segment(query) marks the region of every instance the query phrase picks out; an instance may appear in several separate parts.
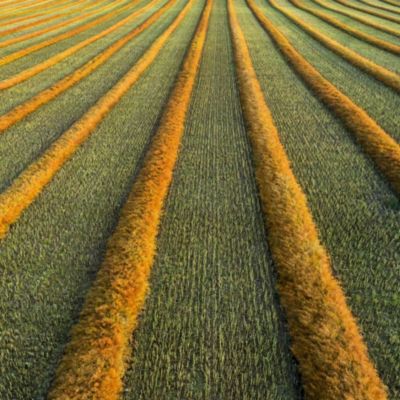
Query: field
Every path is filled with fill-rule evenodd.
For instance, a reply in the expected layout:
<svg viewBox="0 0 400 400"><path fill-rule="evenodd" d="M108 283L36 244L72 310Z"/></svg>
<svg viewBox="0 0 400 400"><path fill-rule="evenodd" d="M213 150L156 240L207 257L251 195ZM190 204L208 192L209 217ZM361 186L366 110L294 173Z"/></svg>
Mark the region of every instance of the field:
<svg viewBox="0 0 400 400"><path fill-rule="evenodd" d="M365 400L400 400L400 0L0 0L0 400L72 399L227 400Z"/></svg>

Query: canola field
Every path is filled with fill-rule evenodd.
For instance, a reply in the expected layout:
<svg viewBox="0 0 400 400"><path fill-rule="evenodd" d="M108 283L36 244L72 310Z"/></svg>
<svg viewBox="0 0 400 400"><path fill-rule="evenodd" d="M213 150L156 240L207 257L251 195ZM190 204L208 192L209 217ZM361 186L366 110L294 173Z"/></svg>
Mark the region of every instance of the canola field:
<svg viewBox="0 0 400 400"><path fill-rule="evenodd" d="M400 0L0 0L0 400L259 400L400 400Z"/></svg>

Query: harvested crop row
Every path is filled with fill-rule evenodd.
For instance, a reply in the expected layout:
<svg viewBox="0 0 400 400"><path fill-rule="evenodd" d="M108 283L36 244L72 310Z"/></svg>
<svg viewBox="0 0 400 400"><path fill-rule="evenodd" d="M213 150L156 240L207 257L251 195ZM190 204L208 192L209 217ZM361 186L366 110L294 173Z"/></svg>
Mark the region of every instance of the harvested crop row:
<svg viewBox="0 0 400 400"><path fill-rule="evenodd" d="M15 5L23 6L25 7L34 4L39 4L47 0L40 0L37 2L34 0L4 0L2 1L1 2L0 7L5 7L7 10L7 8L11 3L12 7L11 8L15 7Z"/></svg>
<svg viewBox="0 0 400 400"><path fill-rule="evenodd" d="M0 243L0 264L7 265L7 273L0 282L0 324L4 331L12 329L16 334L3 340L2 367L10 373L0 375L0 399L45 399L72 326L77 320L86 294L102 261L107 241L117 223L120 209L125 201L141 163L143 153L154 131L160 112L165 104L205 2L194 1L187 15L143 76L121 99L83 145L79 147L70 160L64 165ZM123 75L175 18L187 1L179 0L154 27L146 31L125 48L106 66L32 118L27 139L25 123L12 132L27 146L18 147L23 158L15 157L9 166L2 156L0 170L11 179L0 177L1 192L23 168L38 158L54 139L70 126ZM9 257L15 249L15 243L24 243L22 253ZM18 312L12 321L8 318L17 300L19 305ZM80 93L90 93L93 101L85 100ZM35 293L35 305L33 309L30 299L32 289ZM40 137L33 150L28 143ZM49 319L47 315L62 315L62 319ZM35 369L26 369L25 364L34 362ZM44 123L40 123L42 115L48 118ZM19 239L20 234L29 240ZM35 256L40 247L40 257ZM19 267L29 264L25 269ZM51 122L51 117L58 116Z"/></svg>
<svg viewBox="0 0 400 400"><path fill-rule="evenodd" d="M383 40L357 29L342 22L337 19L332 17L328 14L306 5L298 0L289 0L294 6L307 12L317 17L335 27L355 37L373 45L377 47L390 52L397 55L400 55L400 46Z"/></svg>
<svg viewBox="0 0 400 400"><path fill-rule="evenodd" d="M347 8L353 9L361 12L367 14L396 23L400 23L400 19L393 16L387 15L380 12L368 9L367 8L358 6L343 0L334 0L338 3L346 7Z"/></svg>
<svg viewBox="0 0 400 400"><path fill-rule="evenodd" d="M281 52L285 56L301 78L308 84L322 102L328 106L343 122L353 134L364 150L374 161L376 165L386 177L396 192L400 195L400 147L392 137L388 134L362 109L355 104L345 95L326 79L299 53L295 49L286 38L265 16L253 0L247 0L249 7L261 25L271 37Z"/></svg>
<svg viewBox="0 0 400 400"><path fill-rule="evenodd" d="M3 17L13 16L13 12L18 12L18 10L29 11L29 12L33 11L38 8L42 8L44 6L48 7L48 6L53 4L57 4L57 2L48 0L43 0L36 3L27 5L20 5L9 8L2 9L2 17L5 18ZM63 4L66 3L70 3L70 1L68 0L63 0L59 3Z"/></svg>
<svg viewBox="0 0 400 400"><path fill-rule="evenodd" d="M57 11L70 9L71 5L69 1L68 4L63 4L64 2L55 6L51 6L50 8L44 9L41 7L38 8L36 12L31 10L22 10L18 12L13 15L6 15L0 18L0 26L5 26L10 24L14 24L22 19L30 19L35 18L40 15L44 15ZM86 3L88 0L79 0L78 4Z"/></svg>
<svg viewBox="0 0 400 400"><path fill-rule="evenodd" d="M55 14L42 19L38 20L22 25L21 25L4 30L0 31L0 36L4 36L15 32L21 32L29 28L31 28L52 20L57 19L63 16L62 14Z"/></svg>
<svg viewBox="0 0 400 400"><path fill-rule="evenodd" d="M145 399L241 400L299 400L300 385L289 347L287 328L282 323L282 310L278 304L274 268L267 245L262 213L251 158L251 148L243 122L236 81L226 2L221 1L214 4L196 87L192 98L172 183L168 193L157 243L157 254L151 271L150 288L145 307L134 335L133 352L124 380L123 400ZM24 221L35 210L32 206L25 215ZM15 228L22 232L24 225L20 221ZM54 179L50 190L56 191ZM43 197L35 204L44 203Z"/></svg>
<svg viewBox="0 0 400 400"><path fill-rule="evenodd" d="M379 0L382 2L398 7L400 7L400 3L396 3L395 1L391 0Z"/></svg>
<svg viewBox="0 0 400 400"><path fill-rule="evenodd" d="M13 8L16 4L28 6L31 4L35 4L37 3L33 0L7 0L9 1L3 0L0 5L1 8L5 7L6 8L11 4ZM39 3L43 1L46 1L44 0L40 0Z"/></svg>
<svg viewBox="0 0 400 400"><path fill-rule="evenodd" d="M156 2L153 0L141 9L129 15L125 18L117 22L99 33L94 35L59 53L50 58L27 69L22 71L19 73L10 77L0 81L0 91L9 88L26 80L55 65L73 54L94 42L111 33L135 19L140 15L149 10ZM107 19L111 19L122 12L122 9L117 13L109 14Z"/></svg>
<svg viewBox="0 0 400 400"><path fill-rule="evenodd" d="M348 12L319 0L311 0L315 3L326 9L328 9L335 12L351 18L366 25L374 28L381 31L395 36L400 37L400 30L394 29L373 21L369 19L364 18L354 14L355 13Z"/></svg>
<svg viewBox="0 0 400 400"><path fill-rule="evenodd" d="M161 17L165 11L169 9L176 0L170 0L141 24L133 29L121 38L109 46L104 50L86 63L48 88L42 91L30 99L14 108L0 117L0 133L4 132L11 126L20 121L43 105L47 103L89 75L99 67L104 64L107 60L135 37L149 27ZM160 0L153 0L147 5L134 13L136 18L145 12Z"/></svg>
<svg viewBox="0 0 400 400"><path fill-rule="evenodd" d="M61 34L38 43L16 51L5 56L0 59L0 66L8 64L25 56L66 39L68 39L78 34L86 31L102 22L106 21L110 18L110 14L105 14L87 23L88 24L81 25L69 31L62 33ZM130 4L134 4L139 0L135 0ZM129 7L129 5L125 7Z"/></svg>
<svg viewBox="0 0 400 400"><path fill-rule="evenodd" d="M253 148L256 173L263 210L266 216L266 222L272 254L278 266L279 293L285 309L291 334L293 353L298 360L306 396L311 399L319 399L322 392L325 399L335 400L343 397L374 400L386 398L385 388L369 358L366 346L363 341L355 320L348 307L342 289L332 273L328 254L319 241L317 229L307 205L307 200L293 173L270 112L265 102L263 93L254 70L245 39L238 22L232 0L228 0L229 12L242 107Z"/></svg>
<svg viewBox="0 0 400 400"><path fill-rule="evenodd" d="M371 7L385 11L392 13L399 14L400 14L400 11L398 10L393 9L395 8L390 8L377 4L364 0L359 0L360 2L365 4Z"/></svg>
<svg viewBox="0 0 400 400"><path fill-rule="evenodd" d="M16 18L9 22L7 21L3 23L0 23L0 27L5 26L16 24L16 23L25 21L38 18L39 17L43 16L47 16L50 14L46 12L39 12L41 13L33 14L32 14Z"/></svg>
<svg viewBox="0 0 400 400"><path fill-rule="evenodd" d="M88 7L84 7L78 10L79 15L69 19L60 22L54 25L48 26L44 28L19 36L11 38L7 40L0 42L0 48L7 47L20 42L41 36L45 34L74 24L78 22L84 21L97 14L103 13L108 11L117 5L122 3L126 0L121 0L104 6L99 9L81 14L87 8L93 8L89 5ZM111 14L106 14L107 17Z"/></svg>
<svg viewBox="0 0 400 400"><path fill-rule="evenodd" d="M0 195L0 238L6 234L10 225L18 219L24 209L28 207L66 161L95 128L129 88L136 82L157 56L171 34L177 27L188 11L192 3L190 1L175 20L153 44L129 72L107 93L78 121L49 147L39 159L22 172L6 191ZM166 10L166 6L172 6L171 2L165 5L163 10L159 10L159 14Z"/></svg>
<svg viewBox="0 0 400 400"><path fill-rule="evenodd" d="M398 92L400 92L400 76L397 74L377 64L335 41L322 33L280 5L274 0L269 0L270 4L288 18L300 27L312 37L337 54L341 57L369 74L379 81L383 82L384 84Z"/></svg>
<svg viewBox="0 0 400 400"><path fill-rule="evenodd" d="M207 0L204 10L180 71L141 169L133 185L132 190L122 210L119 222L114 233L109 240L105 257L95 280L87 296L79 321L72 331L72 336L58 370L54 385L49 394L49 399L61 399L66 395L71 399L91 398L116 399L121 391L126 361L129 354L129 343L133 330L137 327L139 313L143 305L148 286L148 278L155 254L156 241L163 205L171 182L181 140L185 126L185 122L203 51L213 0Z"/></svg>
<svg viewBox="0 0 400 400"><path fill-rule="evenodd" d="M16 23L28 20L35 19L42 16L48 16L55 12L64 11L69 11L73 9L81 7L84 4L88 2L88 0L79 0L71 5L70 2L66 4L58 3L57 6L52 6L46 9L40 8L35 12L22 12L14 16L11 16L0 18L0 27L5 26L16 24ZM103 1L99 0L96 0L94 6L98 6Z"/></svg>

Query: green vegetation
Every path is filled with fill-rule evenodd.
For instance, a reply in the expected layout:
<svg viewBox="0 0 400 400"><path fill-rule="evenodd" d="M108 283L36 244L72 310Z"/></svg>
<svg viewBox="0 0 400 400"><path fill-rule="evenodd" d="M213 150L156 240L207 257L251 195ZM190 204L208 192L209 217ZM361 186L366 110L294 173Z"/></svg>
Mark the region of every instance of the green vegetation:
<svg viewBox="0 0 400 400"><path fill-rule="evenodd" d="M396 382L399 370L400 343L395 339L400 321L398 317L400 305L396 296L399 287L400 247L399 225L400 221L400 203L349 134L307 89L282 58L265 32L255 22L255 18L241 1L238 6L239 17L248 42L256 71L292 165L295 174L307 196L313 214L320 231L322 241L331 255L333 267L348 297L350 306L358 319L368 345L369 351L387 385L392 389L393 399L399 394Z"/></svg>
<svg viewBox="0 0 400 400"><path fill-rule="evenodd" d="M274 272L266 244L266 239L251 160L248 139L243 125L235 79L226 5L216 2L212 16L202 64L177 167L165 211L159 239L157 260L154 266L150 283L151 290L139 328L134 335L134 345L132 363L126 378L124 399L146 399L218 399L298 399L295 374L288 352L287 336L282 325L276 293L272 287Z"/></svg>
<svg viewBox="0 0 400 400"><path fill-rule="evenodd" d="M132 355L127 361L123 399L292 400L304 398L301 374L291 350L291 340L277 285L277 263L269 251L268 234L256 182L253 152L240 101L226 0L214 0L208 32L170 190L166 201L157 242L157 253L149 281L149 293L131 342ZM206 0L196 1L149 69L119 102L25 211L0 243L0 399L5 400L45 399L64 350L101 263L124 204L141 167L202 12ZM296 73L255 18L245 0L233 0L255 70L295 176L304 191L322 243L328 251L334 273L346 294L347 302L358 323L371 358L392 400L399 398L400 354L400 201L352 135L314 95ZM0 189L1 193L64 132L120 80L187 4L187 0L177 0L160 18L84 79L0 135ZM268 0L255 0L258 7L304 57L327 79L367 113L399 143L400 95L326 48L272 6ZM137 26L170 0L159 0L151 10L44 71L0 93L0 116L68 75ZM381 66L400 74L400 62L398 56L354 37L284 0L275 0L318 31ZM106 29L151 2L142 0L133 3L131 8L90 29L2 66L0 60L0 81L33 66ZM66 12L86 6L91 2L70 2L56 19L2 36L1 31L59 13L51 10L58 1L50 0L47 14L19 22L20 13L0 20L0 42L53 25L71 17ZM316 4L313 0L300 1L372 36L398 45L398 38ZM80 25L82 22L0 49L0 58ZM344 6L332 0L320 0L332 6L400 30L400 25ZM345 1L372 11L374 4L399 11L400 7L379 0ZM24 1L0 2L0 12L24 5ZM111 0L102 0L93 9L104 15L101 7L111 4ZM375 9L398 18L398 13ZM131 3L123 0L119 8Z"/></svg>

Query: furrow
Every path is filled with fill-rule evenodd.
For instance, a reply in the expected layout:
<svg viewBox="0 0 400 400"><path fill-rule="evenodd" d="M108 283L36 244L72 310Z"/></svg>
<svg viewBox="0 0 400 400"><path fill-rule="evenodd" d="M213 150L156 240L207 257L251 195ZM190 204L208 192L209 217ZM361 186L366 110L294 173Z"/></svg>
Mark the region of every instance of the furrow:
<svg viewBox="0 0 400 400"><path fill-rule="evenodd" d="M373 45L377 47L390 52L397 55L400 55L400 46L383 40L362 31L342 22L335 18L325 13L314 8L308 6L298 0L289 0L291 4L298 8L303 10L315 16L333 26L355 37Z"/></svg>
<svg viewBox="0 0 400 400"><path fill-rule="evenodd" d="M384 25L363 17L358 16L353 13L345 11L320 0L311 0L315 3L324 8L345 16L362 23L365 25L369 26L381 31L395 36L400 38L400 31L396 29L393 29Z"/></svg>
<svg viewBox="0 0 400 400"><path fill-rule="evenodd" d="M67 397L71 399L95 398L102 399L117 399L121 391L126 360L129 354L129 343L132 332L137 326L138 315L144 302L148 286L148 278L155 254L156 240L164 201L170 185L182 135L184 131L186 115L190 102L204 46L212 4L212 0L208 0L178 76L143 164L121 213L117 227L108 242L106 253L95 280L87 295L79 321L72 330L72 336L58 370L54 384L49 394L49 399L61 399Z"/></svg>
<svg viewBox="0 0 400 400"><path fill-rule="evenodd" d="M354 135L357 141L363 149L371 158L379 169L388 180L396 192L400 195L400 145L389 135L361 108L356 105L345 95L326 79L299 53L295 49L286 38L265 16L253 0L247 0L247 3L261 25L271 37L281 52L288 60L298 74L313 91L322 102L334 112Z"/></svg>
<svg viewBox="0 0 400 400"><path fill-rule="evenodd" d="M333 40L302 20L294 14L290 12L285 8L281 6L274 0L269 0L269 3L275 8L315 39L347 61L366 72L377 80L382 82L387 86L393 88L396 92L400 92L400 76L396 73L392 72L364 57L350 49Z"/></svg>
<svg viewBox="0 0 400 400"><path fill-rule="evenodd" d="M232 0L228 0L230 19L242 108L253 149L256 175L272 253L278 268L278 281L280 297L285 309L291 335L293 352L298 361L305 393L308 399L319 399L324 392L324 399L352 398L376 400L387 398L385 388L368 356L368 352L354 317L347 305L344 293L338 281L334 278L327 252L320 242L318 232L307 204L307 200L291 169L290 164L282 144L253 67L246 41L238 21ZM258 10L251 1L247 2L257 17Z"/></svg>

